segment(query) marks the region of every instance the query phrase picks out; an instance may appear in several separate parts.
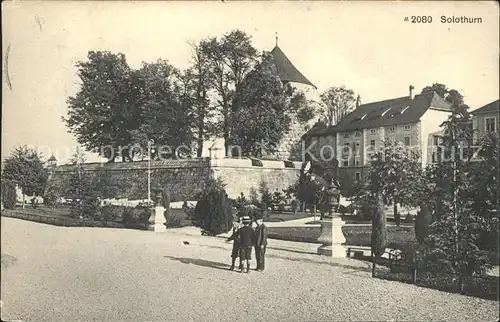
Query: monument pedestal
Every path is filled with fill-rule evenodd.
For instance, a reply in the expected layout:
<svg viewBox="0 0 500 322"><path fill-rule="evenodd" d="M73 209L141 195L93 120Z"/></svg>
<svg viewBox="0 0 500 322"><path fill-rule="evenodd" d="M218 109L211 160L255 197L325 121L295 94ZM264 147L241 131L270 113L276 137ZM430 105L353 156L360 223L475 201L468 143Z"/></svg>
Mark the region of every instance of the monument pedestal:
<svg viewBox="0 0 500 322"><path fill-rule="evenodd" d="M345 246L343 245L346 241L343 233L342 228L346 223L341 219L340 215L334 215L331 220L325 220L321 221L321 232L318 241L323 244L318 247L317 254L339 258L343 258L347 257L346 250Z"/></svg>
<svg viewBox="0 0 500 322"><path fill-rule="evenodd" d="M166 227L165 223L166 223L164 214L165 210L165 208L161 206L158 205L153 208L152 211L149 222L150 224L149 229L150 231L159 232L164 232L166 231Z"/></svg>

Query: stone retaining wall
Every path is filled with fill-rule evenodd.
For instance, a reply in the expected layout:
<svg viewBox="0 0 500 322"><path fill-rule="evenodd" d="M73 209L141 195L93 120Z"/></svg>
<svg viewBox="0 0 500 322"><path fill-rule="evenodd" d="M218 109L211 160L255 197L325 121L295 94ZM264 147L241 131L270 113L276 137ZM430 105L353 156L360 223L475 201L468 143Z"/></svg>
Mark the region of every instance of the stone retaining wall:
<svg viewBox="0 0 500 322"><path fill-rule="evenodd" d="M252 188L257 190L262 180L267 183L271 192L283 190L298 180L301 163L288 161L270 161L262 160L254 161L250 159L236 158L198 158L192 159L156 161L151 162L151 187L159 186L170 192L172 202L195 200L195 196L204 189L204 184L208 178L222 178L227 185L226 190L230 198L237 198L242 191L248 197ZM147 181L148 161L139 161L138 162L94 163L83 164L83 168L92 173L103 171L110 173L114 181L118 182L119 189L117 199L141 200L147 198ZM75 170L75 165L63 165L51 170L50 183L54 186L58 187L63 194L68 183Z"/></svg>

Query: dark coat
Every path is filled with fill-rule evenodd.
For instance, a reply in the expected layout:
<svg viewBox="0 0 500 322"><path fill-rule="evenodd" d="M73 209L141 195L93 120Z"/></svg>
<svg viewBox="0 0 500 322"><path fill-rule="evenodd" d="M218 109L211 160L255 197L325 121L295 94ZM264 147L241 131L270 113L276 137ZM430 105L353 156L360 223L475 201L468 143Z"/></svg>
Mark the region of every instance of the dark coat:
<svg viewBox="0 0 500 322"><path fill-rule="evenodd" d="M267 225L266 227L263 223L262 225L259 225L255 228L254 241L255 246L259 247L262 246L267 246L268 230Z"/></svg>

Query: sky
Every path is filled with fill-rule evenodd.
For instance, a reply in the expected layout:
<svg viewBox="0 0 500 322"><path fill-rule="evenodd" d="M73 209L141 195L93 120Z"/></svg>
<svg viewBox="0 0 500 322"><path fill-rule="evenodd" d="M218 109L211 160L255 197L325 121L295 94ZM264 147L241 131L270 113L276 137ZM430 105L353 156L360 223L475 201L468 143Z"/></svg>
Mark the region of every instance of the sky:
<svg viewBox="0 0 500 322"><path fill-rule="evenodd" d="M2 121L2 159L8 156L14 147L21 145L36 146L46 159L53 153L62 164L69 158L76 145L76 140L60 119L67 114L67 99L78 91L75 63L86 59L87 52L93 50L106 50L124 53L131 67L138 68L143 61L150 62L162 57L181 70L190 65L190 50L187 42L220 35L235 29L241 29L252 36L254 46L259 50L272 50L277 32L279 46L298 69L318 87L318 94L332 86L347 86L360 95L363 103L409 95L408 88L411 83L418 93L425 86L438 82L460 91L465 97L466 102L473 110L499 98L499 8L497 2L333 2L179 2L63 1L51 2L2 2L3 46ZM482 18L482 24L441 24L441 16L462 16ZM412 15L432 16L432 23L412 23L404 20ZM95 156L87 155L87 161L97 160ZM10 86L5 78L7 70Z"/></svg>

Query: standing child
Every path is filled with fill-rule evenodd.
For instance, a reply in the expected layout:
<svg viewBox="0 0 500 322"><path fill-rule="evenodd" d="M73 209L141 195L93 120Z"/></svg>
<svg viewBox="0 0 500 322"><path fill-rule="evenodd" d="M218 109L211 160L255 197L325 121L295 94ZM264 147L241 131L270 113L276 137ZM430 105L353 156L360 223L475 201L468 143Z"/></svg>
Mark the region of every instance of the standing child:
<svg viewBox="0 0 500 322"><path fill-rule="evenodd" d="M265 255L267 244L267 240L268 232L267 228L264 224L262 218L259 218L255 221L257 225L255 229L255 252L257 264L257 271L262 272L265 268Z"/></svg>
<svg viewBox="0 0 500 322"><path fill-rule="evenodd" d="M243 227L239 229L237 234L240 241L240 249L239 253L240 257L241 273L245 272L244 268L243 263L246 262L246 274L250 272L250 264L253 242L254 232L250 225L251 221L250 217L246 216L242 218Z"/></svg>
<svg viewBox="0 0 500 322"><path fill-rule="evenodd" d="M233 240L233 246L231 256L232 260L232 264L230 268L230 270L234 270L235 266L236 259L239 257L240 245L240 241L238 237L238 232L241 227L243 227L242 222L242 218L240 217L238 222L233 223L233 230L232 234L227 240L228 242L232 240ZM240 271L242 268L242 264L240 261Z"/></svg>

